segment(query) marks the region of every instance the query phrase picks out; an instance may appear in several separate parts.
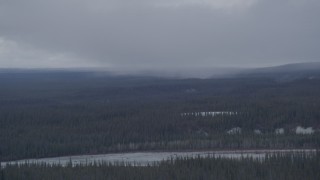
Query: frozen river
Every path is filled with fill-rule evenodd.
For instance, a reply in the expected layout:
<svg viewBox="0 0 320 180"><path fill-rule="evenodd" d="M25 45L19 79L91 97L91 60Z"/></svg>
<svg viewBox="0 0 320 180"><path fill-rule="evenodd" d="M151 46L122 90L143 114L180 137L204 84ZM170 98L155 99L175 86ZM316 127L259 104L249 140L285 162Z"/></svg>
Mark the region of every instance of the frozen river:
<svg viewBox="0 0 320 180"><path fill-rule="evenodd" d="M88 164L96 162L103 162L115 164L119 163L123 163L132 165L141 166L151 165L155 163L167 160L174 159L181 157L211 157L232 158L239 159L242 157L251 157L255 159L263 159L267 154L278 153L295 153L304 152L313 154L317 151L314 149L291 149L289 150L245 150L223 151L201 151L179 152L145 152L123 153L104 154L94 155L86 155L68 156L47 158L33 159L28 159L6 162L1 162L1 167L5 167L8 164L19 164L34 163L39 164L43 163L52 165L55 164L59 164L65 167L68 163L72 162L73 165Z"/></svg>

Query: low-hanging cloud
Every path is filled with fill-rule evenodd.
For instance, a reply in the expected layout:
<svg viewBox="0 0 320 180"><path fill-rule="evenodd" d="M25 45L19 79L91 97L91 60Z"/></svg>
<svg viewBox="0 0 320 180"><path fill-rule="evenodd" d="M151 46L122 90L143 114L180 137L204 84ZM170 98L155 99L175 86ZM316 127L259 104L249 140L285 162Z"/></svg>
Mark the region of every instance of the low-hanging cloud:
<svg viewBox="0 0 320 180"><path fill-rule="evenodd" d="M15 50L17 55L16 59L21 59L23 67L32 67L41 64L45 66L59 66L63 67L82 64L84 66L102 66L118 68L141 68L192 67L237 66L255 66L267 64L314 61L319 61L320 55L320 23L318 19L320 15L320 1L314 0L219 0L129 0L54 0L30 0L26 1L18 0L5 0L0 2L0 37L16 44ZM15 66L9 55L4 56L0 48L0 66ZM29 52L32 48L34 58L24 58L25 51ZM52 61L52 57L64 57L59 60ZM16 47L26 45L31 48L16 48ZM17 67L22 65L16 62Z"/></svg>
<svg viewBox="0 0 320 180"><path fill-rule="evenodd" d="M173 7L177 8L185 6L196 6L194 5L202 6L206 6L213 9L222 9L224 10L240 8L247 8L251 6L258 1L256 0L161 0L163 1L158 1L154 4L155 6L164 7Z"/></svg>

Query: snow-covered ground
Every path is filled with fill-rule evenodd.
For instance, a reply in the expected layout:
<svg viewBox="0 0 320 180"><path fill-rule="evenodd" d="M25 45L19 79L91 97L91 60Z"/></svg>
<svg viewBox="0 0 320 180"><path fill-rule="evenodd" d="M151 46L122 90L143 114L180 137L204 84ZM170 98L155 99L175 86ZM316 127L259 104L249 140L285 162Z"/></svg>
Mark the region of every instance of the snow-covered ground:
<svg viewBox="0 0 320 180"><path fill-rule="evenodd" d="M217 111L215 112L189 112L181 113L181 116L200 116L204 117L207 116L211 116L213 117L219 115L235 115L238 113L236 112L223 111L219 112Z"/></svg>
<svg viewBox="0 0 320 180"><path fill-rule="evenodd" d="M304 128L300 126L297 126L295 131L297 135L298 134L303 134L304 135L309 134L313 134L315 132L313 128L313 127Z"/></svg>
<svg viewBox="0 0 320 180"><path fill-rule="evenodd" d="M92 163L97 162L104 162L113 164L122 163L138 166L144 166L163 161L173 159L180 157L211 157L232 158L239 159L242 157L251 157L255 159L261 159L265 158L266 154L279 153L294 153L305 152L313 154L317 151L314 149L306 149L302 150L296 149L292 149L290 150L246 150L224 151L209 151L187 152L147 152L125 153L106 154L94 155L89 155L69 156L49 158L33 159L28 159L15 161L5 162L1 162L1 167L5 167L7 164L19 164L34 163L39 164L43 163L51 165L55 164L59 164L65 167L68 163L72 162L73 165L83 164L83 165Z"/></svg>

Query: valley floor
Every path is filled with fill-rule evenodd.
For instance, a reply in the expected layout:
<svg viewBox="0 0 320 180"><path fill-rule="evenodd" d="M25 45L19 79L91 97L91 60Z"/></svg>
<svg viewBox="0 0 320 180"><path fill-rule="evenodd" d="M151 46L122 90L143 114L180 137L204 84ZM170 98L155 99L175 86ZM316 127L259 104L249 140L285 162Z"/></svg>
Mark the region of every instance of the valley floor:
<svg viewBox="0 0 320 180"><path fill-rule="evenodd" d="M18 164L18 165L29 164L38 164L57 165L66 166L70 164L75 165L84 165L98 163L109 163L114 165L121 164L131 165L138 166L143 166L152 165L168 160L182 158L195 158L199 157L204 158L208 157L217 158L239 159L244 158L263 159L268 155L277 154L293 154L305 153L311 155L316 154L317 150L315 149L261 149L259 150L230 150L208 151L193 151L161 152L144 152L122 153L99 154L95 155L85 155L67 156L47 158L31 159L26 159L14 161L1 162L1 167L5 167L9 164L13 165Z"/></svg>

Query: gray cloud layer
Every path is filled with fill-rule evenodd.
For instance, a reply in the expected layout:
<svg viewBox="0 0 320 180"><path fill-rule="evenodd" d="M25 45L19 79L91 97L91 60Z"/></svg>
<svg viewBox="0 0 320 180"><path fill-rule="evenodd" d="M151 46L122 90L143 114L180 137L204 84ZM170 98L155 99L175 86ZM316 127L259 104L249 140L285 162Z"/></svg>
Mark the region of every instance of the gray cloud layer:
<svg viewBox="0 0 320 180"><path fill-rule="evenodd" d="M102 66L118 68L134 68L199 67L222 66L252 66L268 64L314 61L320 61L320 10L320 1L316 0L176 0L54 0L0 0L0 67L45 67Z"/></svg>

